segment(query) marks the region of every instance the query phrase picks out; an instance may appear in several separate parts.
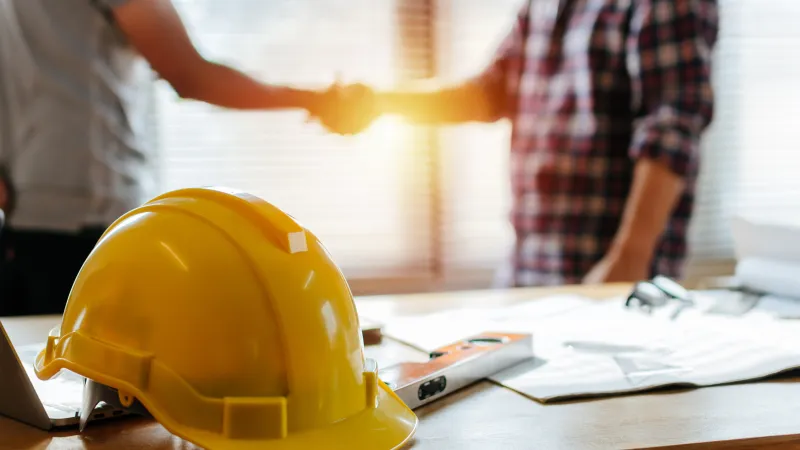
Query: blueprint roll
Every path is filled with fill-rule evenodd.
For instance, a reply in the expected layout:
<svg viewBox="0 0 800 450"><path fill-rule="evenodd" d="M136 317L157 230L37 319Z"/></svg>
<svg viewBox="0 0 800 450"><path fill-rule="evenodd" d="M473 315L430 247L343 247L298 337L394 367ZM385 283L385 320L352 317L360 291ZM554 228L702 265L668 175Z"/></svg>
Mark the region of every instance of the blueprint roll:
<svg viewBox="0 0 800 450"><path fill-rule="evenodd" d="M751 257L740 260L736 267L735 276L742 286L754 290L777 296L793 298L800 300L800 262L763 258Z"/></svg>

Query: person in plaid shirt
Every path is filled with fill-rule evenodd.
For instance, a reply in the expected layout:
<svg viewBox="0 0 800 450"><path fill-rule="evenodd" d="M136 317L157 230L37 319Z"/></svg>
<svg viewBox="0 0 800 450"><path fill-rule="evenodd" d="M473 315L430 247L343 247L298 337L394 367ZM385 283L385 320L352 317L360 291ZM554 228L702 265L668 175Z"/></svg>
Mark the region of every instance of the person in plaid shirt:
<svg viewBox="0 0 800 450"><path fill-rule="evenodd" d="M710 81L711 55L718 31L717 0L535 0L525 4L490 65L482 73L459 86L428 92L393 92L376 94L372 104L363 99L346 120L340 111L319 117L333 131L365 125L377 114L399 114L420 123L441 124L508 119L512 122L511 169L513 199L512 222L517 236L507 285L518 286L625 281L634 281L660 274L680 279L687 250L687 228L692 212L698 168L698 141L712 119L713 97Z"/></svg>

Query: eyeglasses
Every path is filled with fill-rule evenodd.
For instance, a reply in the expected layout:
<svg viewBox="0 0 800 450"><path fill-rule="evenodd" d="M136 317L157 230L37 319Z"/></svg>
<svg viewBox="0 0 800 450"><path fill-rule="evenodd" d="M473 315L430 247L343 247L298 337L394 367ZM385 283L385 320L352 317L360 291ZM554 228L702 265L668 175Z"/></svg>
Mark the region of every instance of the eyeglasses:
<svg viewBox="0 0 800 450"><path fill-rule="evenodd" d="M650 314L654 309L662 307L671 302L678 302L679 306L671 316L673 320L686 308L694 306L694 303L688 290L670 278L659 275L650 280L637 282L628 297L625 303L625 307L632 307L637 306Z"/></svg>

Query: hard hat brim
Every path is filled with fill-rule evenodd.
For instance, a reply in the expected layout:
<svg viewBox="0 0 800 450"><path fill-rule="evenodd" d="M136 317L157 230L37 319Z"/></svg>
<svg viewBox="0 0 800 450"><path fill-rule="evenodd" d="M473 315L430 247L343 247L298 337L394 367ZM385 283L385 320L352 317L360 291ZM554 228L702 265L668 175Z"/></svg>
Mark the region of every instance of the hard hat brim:
<svg viewBox="0 0 800 450"><path fill-rule="evenodd" d="M162 426L175 435L209 450L305 450L311 448L325 448L331 450L394 450L400 448L409 442L415 433L418 426L418 419L415 413L385 384L378 379L378 399L374 408L365 408L362 412L326 427L303 432L289 432L288 436L282 439L250 440L237 440L182 425L161 414L158 408L151 408L147 395L135 390L131 391ZM62 369L72 370L79 369L73 364L62 360L55 364L43 365L43 354L40 354L35 365L37 376L43 379L49 379ZM109 383L103 376L98 374L98 378L104 383Z"/></svg>
<svg viewBox="0 0 800 450"><path fill-rule="evenodd" d="M407 444L415 433L418 425L418 419L414 412L384 383L377 379L377 394L373 405L367 405L368 396L364 397L364 409L347 418L331 424L310 430L296 431L290 429L284 438L250 439L238 439L185 425L166 414L160 406L157 398L150 398L150 392L143 392L137 386L61 357L48 359L48 347L38 354L33 371L42 380L50 379L62 370L69 370L103 385L119 389L139 401L152 416L167 430L177 436L209 450L305 450L311 448L324 448L334 450L395 450Z"/></svg>
<svg viewBox="0 0 800 450"><path fill-rule="evenodd" d="M214 434L187 429L165 427L174 434L210 450L304 450L312 448L324 448L330 450L392 450L401 448L412 439L418 426L418 417L384 383L379 382L378 405L374 408L369 408L356 415L327 427L305 432L290 432L286 438L269 440L230 440Z"/></svg>

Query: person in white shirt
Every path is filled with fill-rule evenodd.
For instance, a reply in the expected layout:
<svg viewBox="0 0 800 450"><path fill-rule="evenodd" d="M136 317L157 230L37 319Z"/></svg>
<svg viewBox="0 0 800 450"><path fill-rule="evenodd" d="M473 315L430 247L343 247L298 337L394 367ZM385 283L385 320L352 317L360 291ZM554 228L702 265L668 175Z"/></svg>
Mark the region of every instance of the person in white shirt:
<svg viewBox="0 0 800 450"><path fill-rule="evenodd" d="M0 199L0 208L8 215L3 237L2 269L0 273L0 315L62 313L77 272L105 229L118 217L145 201L153 171L151 150L146 145L147 92L156 75L167 81L180 97L238 110L301 108L315 116L325 107L336 108L339 90L314 91L264 84L230 67L206 59L194 47L171 0L0 0Z"/></svg>

